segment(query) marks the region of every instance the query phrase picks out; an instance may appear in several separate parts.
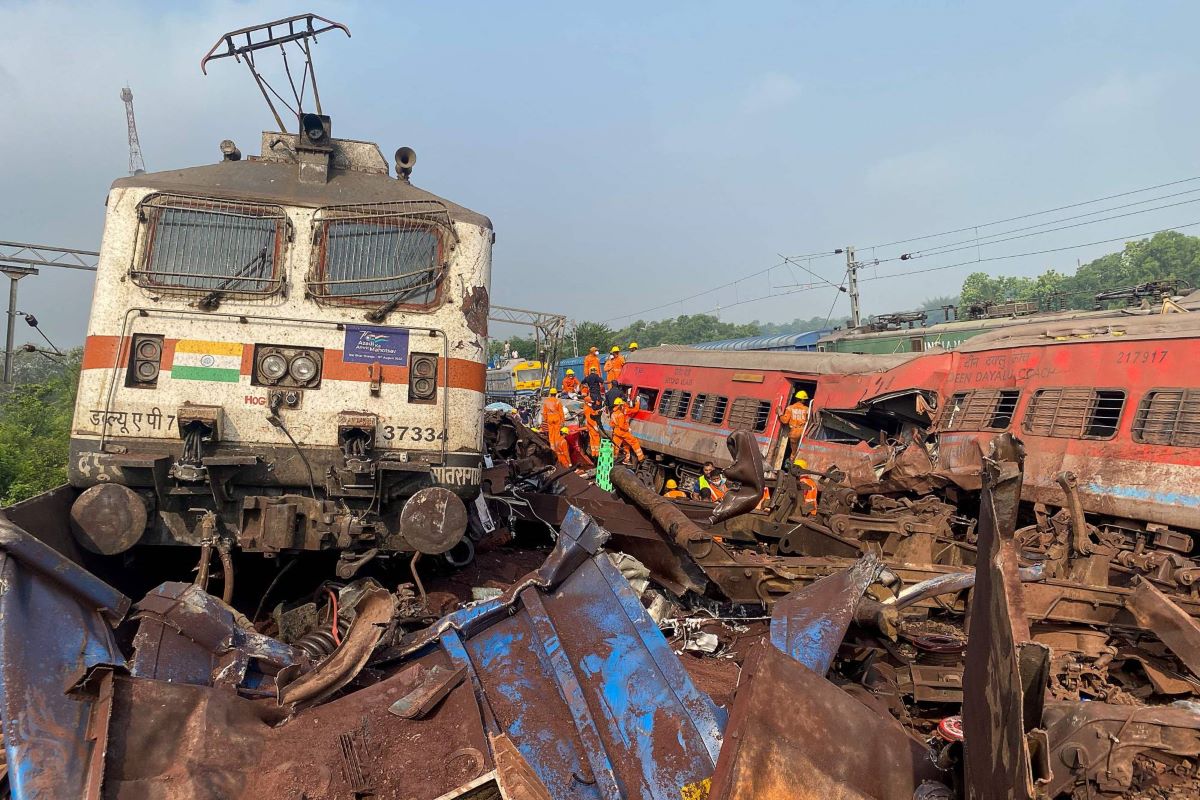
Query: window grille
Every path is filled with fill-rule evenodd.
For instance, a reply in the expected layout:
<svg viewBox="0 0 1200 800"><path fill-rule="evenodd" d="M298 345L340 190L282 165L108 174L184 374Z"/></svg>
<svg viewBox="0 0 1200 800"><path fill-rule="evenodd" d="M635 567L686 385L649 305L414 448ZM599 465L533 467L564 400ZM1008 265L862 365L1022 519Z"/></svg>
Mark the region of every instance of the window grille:
<svg viewBox="0 0 1200 800"><path fill-rule="evenodd" d="M138 208L141 224L135 264L130 275L138 285L188 293L208 293L214 302L224 297L252 297L272 294L282 286L282 254L284 241L289 238L289 223L283 207L169 194L155 194L142 201Z"/></svg>
<svg viewBox="0 0 1200 800"><path fill-rule="evenodd" d="M1117 390L1102 390L1086 388L1057 388L1037 390L1025 414L1024 428L1029 434L1055 437L1105 439L1112 438L1116 433L1125 399L1125 392Z"/></svg>
<svg viewBox="0 0 1200 800"><path fill-rule="evenodd" d="M743 397L734 400L729 413L728 424L729 428L749 430L755 432L764 432L770 419L771 405L769 401L761 401L754 398Z"/></svg>
<svg viewBox="0 0 1200 800"><path fill-rule="evenodd" d="M1191 447L1200 446L1200 390L1174 389L1156 389L1147 393L1140 404L1133 423L1133 437L1135 441L1152 444Z"/></svg>
<svg viewBox="0 0 1200 800"><path fill-rule="evenodd" d="M719 425L723 421L728 403L728 398L709 394L698 394L692 406L690 417L694 421L707 424Z"/></svg>
<svg viewBox="0 0 1200 800"><path fill-rule="evenodd" d="M452 223L444 204L431 201L328 207L319 209L315 217L314 242L308 292L319 300L352 304L375 303L385 306L428 305L435 300L455 239Z"/></svg>
<svg viewBox="0 0 1200 800"><path fill-rule="evenodd" d="M944 408L940 429L950 431L1003 430L1009 428L1020 394L1019 390L974 390L974 391L954 393Z"/></svg>
<svg viewBox="0 0 1200 800"><path fill-rule="evenodd" d="M676 419L683 419L687 414L692 397L692 393L676 390L665 390L662 395L658 408L658 413L663 416Z"/></svg>

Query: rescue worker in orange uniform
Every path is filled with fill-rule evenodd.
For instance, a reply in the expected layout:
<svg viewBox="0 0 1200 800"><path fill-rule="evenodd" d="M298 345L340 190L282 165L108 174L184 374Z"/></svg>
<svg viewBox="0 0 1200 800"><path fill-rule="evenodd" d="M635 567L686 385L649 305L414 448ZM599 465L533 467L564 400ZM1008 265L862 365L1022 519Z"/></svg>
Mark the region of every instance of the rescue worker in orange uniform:
<svg viewBox="0 0 1200 800"><path fill-rule="evenodd" d="M809 409L807 403L809 396L805 390L798 390L794 396L794 402L784 409L776 412L779 419L782 424L788 425L788 456L795 459L800 442L809 419Z"/></svg>
<svg viewBox="0 0 1200 800"><path fill-rule="evenodd" d="M600 374L601 365L597 347L593 346L590 349L588 354L584 357L583 369L585 377L591 374L594 368L596 374Z"/></svg>
<svg viewBox="0 0 1200 800"><path fill-rule="evenodd" d="M600 425L600 417L604 409L603 397L598 393L593 396L585 396L582 409L584 415L589 438L589 453L593 460L598 458L601 440Z"/></svg>
<svg viewBox="0 0 1200 800"><path fill-rule="evenodd" d="M630 343L629 348L630 353L635 352L639 349L639 344L635 341Z"/></svg>
<svg viewBox="0 0 1200 800"><path fill-rule="evenodd" d="M573 369L567 369L562 384L562 390L564 394L576 394L579 390L579 381L575 376Z"/></svg>
<svg viewBox="0 0 1200 800"><path fill-rule="evenodd" d="M618 397L614 401L611 416L611 422L613 430L612 437L613 442L617 449L617 454L613 459L618 462L625 461L625 449L633 454L636 464L645 457L637 439L630 430L626 409L626 404L623 398Z"/></svg>
<svg viewBox="0 0 1200 800"><path fill-rule="evenodd" d="M558 436L552 440L552 443L558 464L562 467L571 467L573 464L570 455L569 445L566 438L569 433L569 428L562 426L558 430Z"/></svg>
<svg viewBox="0 0 1200 800"><path fill-rule="evenodd" d="M801 513L805 515L816 515L817 511L818 495L817 481L812 475L805 473L798 476L797 482L802 493L801 502ZM807 470L808 466L804 459L797 458L793 464L801 470Z"/></svg>
<svg viewBox="0 0 1200 800"><path fill-rule="evenodd" d="M561 402L558 398L556 388L551 388L543 403L542 412L542 421L552 448L557 452L558 447L557 442L561 437L560 430L563 426L565 421L565 411Z"/></svg>
<svg viewBox="0 0 1200 800"><path fill-rule="evenodd" d="M665 484L666 491L664 492L663 496L670 499L686 498L687 497L686 493L679 489L677 481L673 479L668 479Z"/></svg>
<svg viewBox="0 0 1200 800"><path fill-rule="evenodd" d="M613 383L618 381L622 370L625 364L625 359L620 353L620 348L617 346L613 346L610 355L605 363L606 382Z"/></svg>

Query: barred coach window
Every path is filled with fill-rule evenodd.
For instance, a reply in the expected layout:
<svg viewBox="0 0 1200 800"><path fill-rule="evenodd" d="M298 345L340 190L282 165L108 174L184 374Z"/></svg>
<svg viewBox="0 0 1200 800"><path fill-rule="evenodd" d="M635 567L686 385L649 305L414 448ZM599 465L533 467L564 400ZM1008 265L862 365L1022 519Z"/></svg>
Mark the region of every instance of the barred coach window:
<svg viewBox="0 0 1200 800"><path fill-rule="evenodd" d="M410 207L406 204L351 206L321 209L317 214L312 269L309 282L310 295L325 301L375 305L380 316L401 305L427 305L435 302L454 230L441 204L420 203Z"/></svg>
<svg viewBox="0 0 1200 800"><path fill-rule="evenodd" d="M131 275L139 285L178 290L208 293L215 305L219 297L267 295L277 291L282 282L280 268L282 243L287 239L287 216L279 206L234 202L176 195L160 194L149 197L139 205L140 227L137 261Z"/></svg>

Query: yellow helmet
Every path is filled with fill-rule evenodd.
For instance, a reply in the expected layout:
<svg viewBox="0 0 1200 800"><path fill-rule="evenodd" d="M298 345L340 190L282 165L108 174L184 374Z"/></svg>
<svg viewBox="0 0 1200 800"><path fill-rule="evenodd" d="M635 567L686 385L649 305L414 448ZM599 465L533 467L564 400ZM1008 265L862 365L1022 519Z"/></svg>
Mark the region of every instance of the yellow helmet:
<svg viewBox="0 0 1200 800"><path fill-rule="evenodd" d="M668 479L665 485L667 489L677 489L678 487L677 481L673 479Z"/></svg>
<svg viewBox="0 0 1200 800"><path fill-rule="evenodd" d="M549 395L553 396L557 395L557 389L553 387L549 389Z"/></svg>
<svg viewBox="0 0 1200 800"><path fill-rule="evenodd" d="M560 433L565 434L569 434L569 428L565 426L563 426L560 431Z"/></svg>
<svg viewBox="0 0 1200 800"><path fill-rule="evenodd" d="M613 346L610 352L613 353L618 353L621 351L620 350L619 346Z"/></svg>
<svg viewBox="0 0 1200 800"><path fill-rule="evenodd" d="M807 469L808 467L807 461L801 458L798 458L792 463L796 466L802 469Z"/></svg>
<svg viewBox="0 0 1200 800"><path fill-rule="evenodd" d="M804 390L799 390L794 394L795 399L804 400L810 399L808 393Z"/></svg>
<svg viewBox="0 0 1200 800"><path fill-rule="evenodd" d="M567 375L573 375L575 374L573 369L567 369L565 373Z"/></svg>
<svg viewBox="0 0 1200 800"><path fill-rule="evenodd" d="M638 344L635 340L635 342L631 342L629 346L629 349L634 350L638 349Z"/></svg>
<svg viewBox="0 0 1200 800"><path fill-rule="evenodd" d="M625 404L625 403L624 399L620 398L616 398L613 402L614 407L615 406L620 406Z"/></svg>

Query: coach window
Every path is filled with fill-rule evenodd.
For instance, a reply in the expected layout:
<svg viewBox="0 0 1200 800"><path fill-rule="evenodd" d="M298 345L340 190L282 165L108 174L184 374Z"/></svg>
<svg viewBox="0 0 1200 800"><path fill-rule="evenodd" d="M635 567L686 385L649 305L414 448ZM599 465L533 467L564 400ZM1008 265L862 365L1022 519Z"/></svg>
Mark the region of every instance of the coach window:
<svg viewBox="0 0 1200 800"><path fill-rule="evenodd" d="M669 389L662 391L656 410L658 414L668 418L675 402L675 397L679 391Z"/></svg>
<svg viewBox="0 0 1200 800"><path fill-rule="evenodd" d="M733 429L740 429L761 432L765 431L770 418L771 404L767 401L761 401L755 398L742 397L734 400L730 409L728 420L728 426Z"/></svg>
<svg viewBox="0 0 1200 800"><path fill-rule="evenodd" d="M137 285L206 295L200 307L215 309L223 297L248 298L273 294L282 284L280 264L284 242L289 238L290 227L284 210L279 206L236 202L157 193L145 199L137 206L141 223L132 278Z"/></svg>
<svg viewBox="0 0 1200 800"><path fill-rule="evenodd" d="M1057 388L1037 390L1025 415L1024 428L1027 433L1053 437L1100 439L1110 439L1114 437L1120 421L1125 399L1124 391L1081 388Z"/></svg>
<svg viewBox="0 0 1200 800"><path fill-rule="evenodd" d="M645 410L655 409L659 394L659 390L651 388L639 387L636 393L636 399L638 408Z"/></svg>
<svg viewBox="0 0 1200 800"><path fill-rule="evenodd" d="M320 209L315 220L313 264L309 280L309 294L323 301L375 306L369 318L381 322L390 311L400 306L426 306L435 302L453 236L447 215L399 210L390 204L382 207L354 206Z"/></svg>
<svg viewBox="0 0 1200 800"><path fill-rule="evenodd" d="M728 403L728 398L711 394L698 394L693 403L691 411L691 419L697 422L715 425L720 425L723 420Z"/></svg>
<svg viewBox="0 0 1200 800"><path fill-rule="evenodd" d="M976 390L967 392L954 393L946 405L940 425L941 430L952 431L959 430L968 431L1003 430L1009 428L1020 394L1019 390Z"/></svg>
<svg viewBox="0 0 1200 800"><path fill-rule="evenodd" d="M1200 390L1178 389L1156 389L1147 393L1140 404L1134 420L1132 431L1134 440L1143 443L1187 447L1200 447Z"/></svg>

